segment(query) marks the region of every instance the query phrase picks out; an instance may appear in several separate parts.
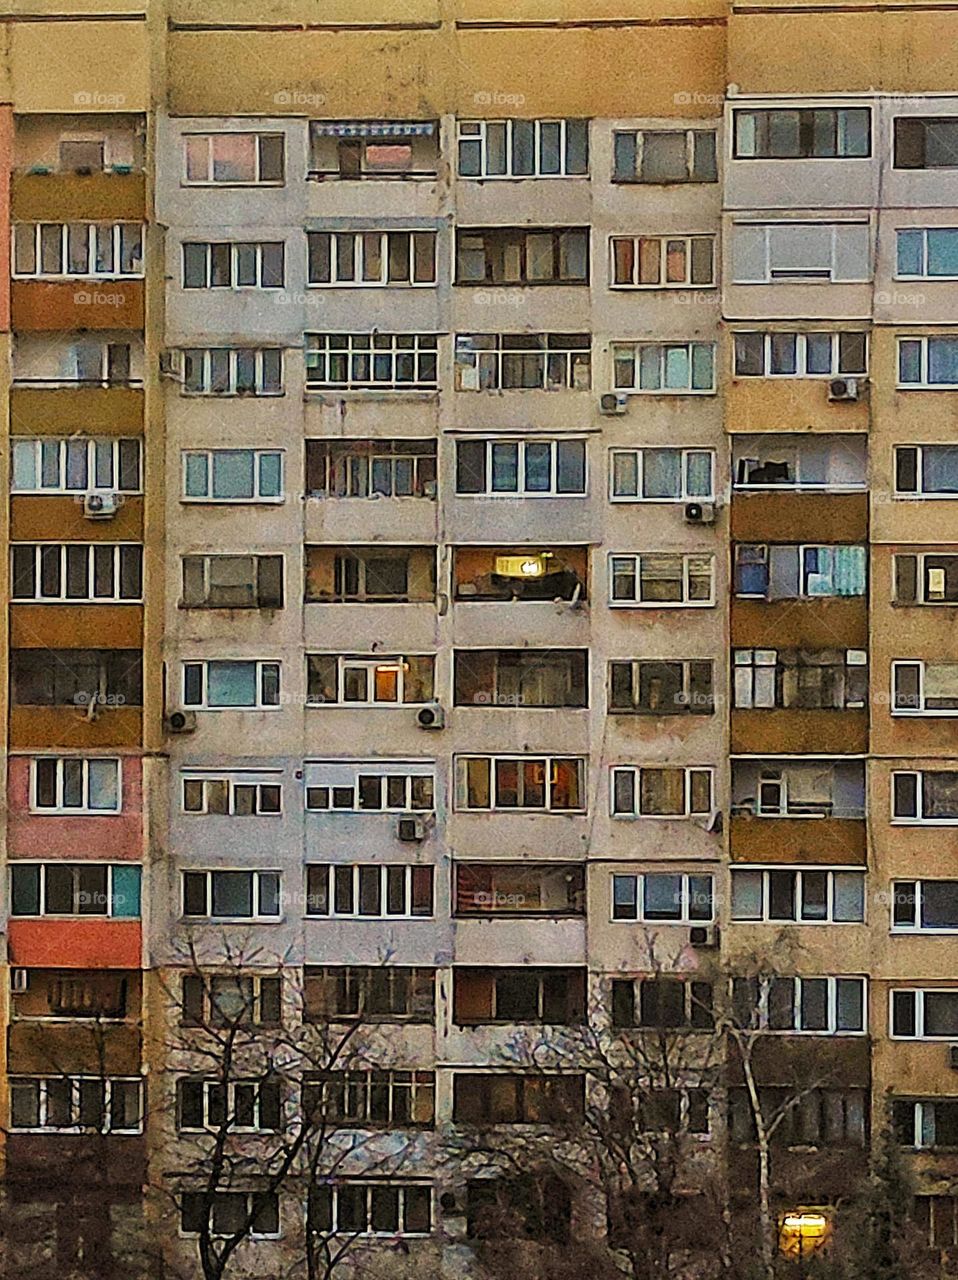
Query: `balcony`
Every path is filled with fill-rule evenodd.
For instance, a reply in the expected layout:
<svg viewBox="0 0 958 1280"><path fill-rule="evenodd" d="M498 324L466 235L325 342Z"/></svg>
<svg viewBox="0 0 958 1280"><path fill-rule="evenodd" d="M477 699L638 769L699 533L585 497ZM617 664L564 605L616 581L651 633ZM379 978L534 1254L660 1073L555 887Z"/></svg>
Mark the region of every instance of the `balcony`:
<svg viewBox="0 0 958 1280"><path fill-rule="evenodd" d="M41 647L56 649L82 648L87 649L104 649L108 646L126 649L139 649L143 639L143 606L139 604L89 604L65 602L58 604L13 603L10 607L10 645L21 649Z"/></svg>
<svg viewBox="0 0 958 1280"><path fill-rule="evenodd" d="M840 598L786 599L775 601L734 597L731 602L730 625L732 644L737 647L765 648L784 643L790 646L815 649L828 647L865 648L868 642L868 606L865 596Z"/></svg>
<svg viewBox="0 0 958 1280"><path fill-rule="evenodd" d="M454 627L456 643L466 646L496 647L503 644L550 646L588 644L589 547L556 545L551 550L539 546L514 545L496 548L485 546L459 546L454 549L453 565ZM494 602L499 608L485 607Z"/></svg>
<svg viewBox="0 0 958 1280"><path fill-rule="evenodd" d="M868 750L869 717L866 709L807 709L787 708L765 709L736 709L731 712L731 750L733 754L773 755L784 750L797 754L819 752L860 754Z"/></svg>
<svg viewBox="0 0 958 1280"><path fill-rule="evenodd" d="M55 280L17 279L13 281L11 291L12 327L15 332L58 332L82 330L143 330L145 307L145 281L141 278L128 278L112 280L90 280L79 277L74 280Z"/></svg>
<svg viewBox="0 0 958 1280"><path fill-rule="evenodd" d="M823 863L837 865L864 864L866 858L865 790L863 761L780 759L732 761L731 853L733 861L756 863Z"/></svg>
<svg viewBox="0 0 958 1280"><path fill-rule="evenodd" d="M735 541L756 542L771 540L778 542L804 542L853 543L867 540L868 522L868 492L845 493L811 492L792 489L768 488L758 491L735 488L733 492L731 507L731 536Z"/></svg>
<svg viewBox="0 0 958 1280"><path fill-rule="evenodd" d="M14 222L33 222L54 223L71 222L144 221L146 214L146 194L145 175L141 172L126 172L110 170L101 172L13 173L11 181L11 217Z"/></svg>

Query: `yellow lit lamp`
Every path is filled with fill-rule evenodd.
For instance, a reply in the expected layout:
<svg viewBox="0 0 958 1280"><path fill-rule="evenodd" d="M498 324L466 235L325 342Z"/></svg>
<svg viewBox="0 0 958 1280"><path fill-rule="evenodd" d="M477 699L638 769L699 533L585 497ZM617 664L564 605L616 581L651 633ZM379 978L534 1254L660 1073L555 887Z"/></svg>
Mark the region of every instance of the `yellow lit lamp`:
<svg viewBox="0 0 958 1280"><path fill-rule="evenodd" d="M831 1236L831 1222L824 1213L814 1210L802 1210L784 1215L781 1221L779 1235L779 1246L782 1254L794 1259L807 1258L823 1247Z"/></svg>
<svg viewBox="0 0 958 1280"><path fill-rule="evenodd" d="M503 577L530 580L540 579L554 569L552 565L553 553L548 551L525 555L504 555L495 557L494 574Z"/></svg>

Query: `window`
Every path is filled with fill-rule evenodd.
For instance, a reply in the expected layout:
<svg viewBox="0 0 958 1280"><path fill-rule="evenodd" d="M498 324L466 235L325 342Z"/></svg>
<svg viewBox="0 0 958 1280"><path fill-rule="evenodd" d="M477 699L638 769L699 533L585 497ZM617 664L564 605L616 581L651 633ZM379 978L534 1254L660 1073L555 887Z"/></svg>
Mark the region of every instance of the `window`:
<svg viewBox="0 0 958 1280"><path fill-rule="evenodd" d="M223 133L185 135L185 185L284 185L284 138L282 134L225 132Z"/></svg>
<svg viewBox="0 0 958 1280"><path fill-rule="evenodd" d="M454 702L456 706L472 706L524 708L584 708L588 706L588 650L550 650L470 650L456 649L453 654L454 674Z"/></svg>
<svg viewBox="0 0 958 1280"><path fill-rule="evenodd" d="M958 932L958 880L925 880L894 881L892 887L892 931L947 932Z"/></svg>
<svg viewBox="0 0 958 1280"><path fill-rule="evenodd" d="M893 1039L958 1039L958 990L942 989L902 989L892 990L890 996L890 1034Z"/></svg>
<svg viewBox="0 0 958 1280"><path fill-rule="evenodd" d="M369 761L356 763L340 762L308 763L306 767L306 810L312 811L375 812L425 812L434 809L435 767L433 761L414 764L403 761Z"/></svg>
<svg viewBox="0 0 958 1280"><path fill-rule="evenodd" d="M306 389L432 391L438 390L438 334L391 333L306 333Z"/></svg>
<svg viewBox="0 0 958 1280"><path fill-rule="evenodd" d="M220 396L263 396L283 394L283 351L279 348L190 348L183 351L182 394Z"/></svg>
<svg viewBox="0 0 958 1280"><path fill-rule="evenodd" d="M892 715L958 715L958 662L933 663L916 661L892 661Z"/></svg>
<svg viewBox="0 0 958 1280"><path fill-rule="evenodd" d="M589 280L589 228L549 228L458 229L456 235L456 284L531 285L550 283L587 284Z"/></svg>
<svg viewBox="0 0 958 1280"><path fill-rule="evenodd" d="M307 231L308 284L341 287L404 286L433 286L436 282L436 253L437 233L433 231L371 231L339 232Z"/></svg>
<svg viewBox="0 0 958 1280"><path fill-rule="evenodd" d="M611 770L611 815L615 817L671 817L682 818L710 815L713 811L714 770L710 767L659 767L613 766Z"/></svg>
<svg viewBox="0 0 958 1280"><path fill-rule="evenodd" d="M491 334L457 334L455 354L456 389L460 391L517 390L589 390L591 386L591 334L550 333Z"/></svg>
<svg viewBox="0 0 958 1280"><path fill-rule="evenodd" d="M433 1023L435 1016L435 970L430 968L415 968L382 964L374 967L357 966L306 968L304 980L304 1017L307 1022L321 1022L362 1017L365 1021Z"/></svg>
<svg viewBox="0 0 958 1280"><path fill-rule="evenodd" d="M456 440L456 494L461 495L542 497L586 494L586 441L581 439L543 440L506 440Z"/></svg>
<svg viewBox="0 0 958 1280"><path fill-rule="evenodd" d="M704 1088L686 1087L682 1088L653 1086L636 1095L634 1101L637 1108L637 1126L642 1133L674 1134L687 1133L706 1137L710 1134L708 1090Z"/></svg>
<svg viewBox="0 0 958 1280"><path fill-rule="evenodd" d="M584 867L575 863L508 863L487 862L483 863L457 863L455 867L455 916L460 917L478 916L529 917L551 918L565 916L584 916L586 903Z"/></svg>
<svg viewBox="0 0 958 1280"><path fill-rule="evenodd" d="M863 923L865 916L865 873L860 870L835 870L816 867L799 870L733 868L731 872L731 915L733 920L788 922L807 924L832 923Z"/></svg>
<svg viewBox="0 0 958 1280"><path fill-rule="evenodd" d="M896 1139L901 1145L917 1149L943 1149L958 1148L958 1098L940 1098L920 1100L893 1099L892 1104L892 1122ZM948 1206L945 1216L949 1226L946 1235L948 1243L952 1242L954 1231L954 1199L950 1197L931 1197L932 1202L944 1200Z"/></svg>
<svg viewBox="0 0 958 1280"><path fill-rule="evenodd" d="M894 164L895 168L918 169L951 168L958 167L958 118L946 116L901 116L894 119Z"/></svg>
<svg viewBox="0 0 958 1280"><path fill-rule="evenodd" d="M303 1109L307 1116L314 1118L317 1124L332 1122L340 1127L373 1128L430 1128L434 1126L435 1072L429 1071L356 1069L330 1071L309 1076L303 1083Z"/></svg>
<svg viewBox="0 0 958 1280"><path fill-rule="evenodd" d="M897 242L897 258L896 277L906 279L958 279L958 228L901 228L896 232Z"/></svg>
<svg viewBox="0 0 958 1280"><path fill-rule="evenodd" d="M862 546L836 545L799 545L737 544L735 548L735 591L738 596L759 598L771 601L786 599L863 596L866 591L866 548Z"/></svg>
<svg viewBox="0 0 958 1280"><path fill-rule="evenodd" d="M10 654L13 704L25 706L68 706L88 709L94 703L102 712L117 708L142 706L142 651L137 649L81 650L13 649Z"/></svg>
<svg viewBox="0 0 958 1280"><path fill-rule="evenodd" d="M776 330L772 331L739 331L734 333L734 376L739 377L829 378L839 375L864 375L867 371L867 333L857 331L810 331L796 332Z"/></svg>
<svg viewBox="0 0 958 1280"><path fill-rule="evenodd" d="M187 774L182 777L182 811L187 814L233 816L251 816L280 815L282 811L282 787L279 781L259 782L252 773L243 772L227 776L191 775Z"/></svg>
<svg viewBox="0 0 958 1280"><path fill-rule="evenodd" d="M457 806L460 810L521 810L561 812L584 812L586 807L585 792L586 761L584 757L480 756L457 756L456 760Z"/></svg>
<svg viewBox="0 0 958 1280"><path fill-rule="evenodd" d="M610 240L612 288L675 288L709 286L715 284L714 267L715 236L680 235L676 236L613 236Z"/></svg>
<svg viewBox="0 0 958 1280"><path fill-rule="evenodd" d="M103 138L69 138L61 137L59 144L59 172L64 173L74 172L86 175L92 172L101 172L104 168L104 158L105 144Z"/></svg>
<svg viewBox="0 0 958 1280"><path fill-rule="evenodd" d="M958 821L958 771L936 770L892 771L892 821L900 823L910 823L947 824Z"/></svg>
<svg viewBox="0 0 958 1280"><path fill-rule="evenodd" d="M766 223L736 222L732 227L731 264L732 281L736 283L823 282L863 282L871 279L871 235L868 221L849 221L839 222L792 222Z"/></svg>
<svg viewBox="0 0 958 1280"><path fill-rule="evenodd" d="M176 1083L177 1111L177 1127L180 1132L200 1132L204 1130L239 1132L277 1132L281 1129L282 1113L282 1098L280 1082L275 1079L225 1081L213 1079L180 1078Z"/></svg>
<svg viewBox="0 0 958 1280"><path fill-rule="evenodd" d="M367 440L306 440L306 487L308 496L334 498L435 498L437 491L436 439L389 440L371 439Z"/></svg>
<svg viewBox="0 0 958 1280"><path fill-rule="evenodd" d="M417 602L434 604L436 596L436 549L434 545L407 547L378 544L368 547L337 548L326 545L306 547L306 602L398 603Z"/></svg>
<svg viewBox="0 0 958 1280"><path fill-rule="evenodd" d="M12 1131L62 1131L136 1134L143 1131L142 1083L139 1077L61 1075L49 1077L11 1075L9 1079L10 1103L10 1127Z"/></svg>
<svg viewBox="0 0 958 1280"><path fill-rule="evenodd" d="M467 1125L512 1124L560 1124L581 1119L584 1111L584 1094L585 1076L581 1074L532 1076L515 1073L485 1073L457 1071L453 1073L453 1123Z"/></svg>
<svg viewBox="0 0 958 1280"><path fill-rule="evenodd" d="M280 872L272 871L215 870L211 871L182 871L183 917L219 919L279 919L281 912Z"/></svg>
<svg viewBox="0 0 958 1280"><path fill-rule="evenodd" d="M609 712L661 715L713 714L714 708L712 661L708 660L655 660L632 659L610 661L609 666Z"/></svg>
<svg viewBox="0 0 958 1280"><path fill-rule="evenodd" d="M127 1020L138 998L138 984L119 971L67 968L31 969L26 991L11 992L11 1018L32 1021L57 1018L79 1019L102 1022Z"/></svg>
<svg viewBox="0 0 958 1280"><path fill-rule="evenodd" d="M351 180L370 179L389 179L398 180L435 179L438 165L438 121L360 120L356 121L311 121L310 126L311 168L306 177L319 179L334 178Z"/></svg>
<svg viewBox="0 0 958 1280"><path fill-rule="evenodd" d="M108 603L121 602L139 602L142 598L143 549L139 544L71 543L64 544L40 544L16 543L12 545L12 567L11 598L15 601Z"/></svg>
<svg viewBox="0 0 958 1280"><path fill-rule="evenodd" d="M278 1238L280 1234L279 1201L277 1193L265 1193L230 1191L214 1192L208 1202L206 1192L183 1192L180 1199L180 1232L185 1235L200 1234L208 1220L211 1235L215 1237L227 1237L246 1234L247 1224L250 1238Z"/></svg>
<svg viewBox="0 0 958 1280"><path fill-rule="evenodd" d="M368 657L307 654L307 704L312 705L345 705L378 706L423 704L434 700L434 655L425 655Z"/></svg>
<svg viewBox="0 0 958 1280"><path fill-rule="evenodd" d="M711 500L714 496L714 451L702 449L664 448L614 449L610 451L611 501L680 502L699 499Z"/></svg>
<svg viewBox="0 0 958 1280"><path fill-rule="evenodd" d="M281 502L283 498L283 457L280 451L245 449L216 449L212 450L183 451L183 498L188 501L217 502Z"/></svg>
<svg viewBox="0 0 958 1280"><path fill-rule="evenodd" d="M429 917L433 915L433 868L429 866L372 863L348 865L313 864L306 867L306 915L318 917L368 918Z"/></svg>
<svg viewBox="0 0 958 1280"><path fill-rule="evenodd" d="M280 289L284 285L285 263L285 246L283 242L183 242L183 289L230 289L248 287L267 289Z"/></svg>
<svg viewBox="0 0 958 1280"><path fill-rule="evenodd" d="M429 1184L405 1181L401 1182L378 1179L374 1181L345 1180L310 1188L307 1212L307 1230L313 1234L326 1235L409 1237L430 1235L432 1228L432 1190Z"/></svg>
<svg viewBox="0 0 958 1280"><path fill-rule="evenodd" d="M674 394L713 393L715 389L714 365L716 360L714 343L680 342L676 343L619 343L612 346L615 390L636 393Z"/></svg>
<svg viewBox="0 0 958 1280"><path fill-rule="evenodd" d="M735 649L733 656L734 707L739 708L766 709L782 708L805 709L864 709L867 698L867 653L863 650L814 650L797 649L779 650Z"/></svg>
<svg viewBox="0 0 958 1280"><path fill-rule="evenodd" d="M48 382L57 385L71 385L77 383L100 386L142 385L142 379L133 379L131 375L131 344L98 341L84 336L70 344L68 351L68 370L64 376L61 365L60 374L26 381Z"/></svg>
<svg viewBox="0 0 958 1280"><path fill-rule="evenodd" d="M119 813L121 808L121 761L115 758L73 757L35 757L31 763L31 811L46 813L85 813L96 814Z"/></svg>
<svg viewBox="0 0 958 1280"><path fill-rule="evenodd" d="M69 224L41 223L15 223L13 276L40 278L76 277L109 279L121 277L143 277L143 226L138 223L98 223L77 222Z"/></svg>
<svg viewBox="0 0 958 1280"><path fill-rule="evenodd" d="M457 966L453 971L453 1020L459 1027L495 1024L572 1025L583 1022L585 1014L587 975L584 969L560 968L476 968Z"/></svg>
<svg viewBox="0 0 958 1280"><path fill-rule="evenodd" d="M925 553L921 554L902 554L894 556L894 599L896 604L912 604L929 605L958 603L958 555L948 554Z"/></svg>
<svg viewBox="0 0 958 1280"><path fill-rule="evenodd" d="M264 555L190 555L182 557L183 588L182 605L186 608L240 608L281 609L284 603L283 584L284 569L282 556Z"/></svg>
<svg viewBox="0 0 958 1280"><path fill-rule="evenodd" d="M912 496L949 497L958 496L958 450L952 445L923 445L919 446L895 446L895 483L896 493Z"/></svg>
<svg viewBox="0 0 958 1280"><path fill-rule="evenodd" d="M741 1028L753 1030L828 1035L862 1033L866 1030L866 980L862 977L774 977L735 977L731 984L732 1004L736 1021Z"/></svg>
<svg viewBox="0 0 958 1280"><path fill-rule="evenodd" d="M141 869L137 864L71 863L66 862L42 863L17 863L10 864L11 907L10 914L17 917L56 916L93 916L119 918L140 918Z"/></svg>
<svg viewBox="0 0 958 1280"><path fill-rule="evenodd" d="M867 1094L863 1089L811 1089L794 1105L795 1085L785 1087L762 1086L759 1090L759 1103L767 1124L776 1116L782 1116L770 1137L776 1147L863 1147L866 1141L867 1123ZM752 1105L746 1088L738 1087L729 1091L729 1127L732 1141L739 1144L756 1143L756 1135Z"/></svg>
<svg viewBox="0 0 958 1280"><path fill-rule="evenodd" d="M280 706L280 663L268 661L210 660L183 663L183 702L185 706L207 709L227 709L240 708L265 709Z"/></svg>
<svg viewBox="0 0 958 1280"><path fill-rule="evenodd" d="M714 1028L713 991L711 982L657 977L649 977L636 981L632 979L613 979L611 986L613 1026L617 1028L648 1028L660 1030L708 1030Z"/></svg>
<svg viewBox="0 0 958 1280"><path fill-rule="evenodd" d="M712 130L662 130L616 131L613 136L614 156L612 182L639 182L665 184L685 182L714 182L718 180L716 154L716 132Z"/></svg>
<svg viewBox="0 0 958 1280"><path fill-rule="evenodd" d="M659 607L707 607L714 604L714 556L710 554L644 552L632 554L610 556L610 605Z"/></svg>
<svg viewBox="0 0 958 1280"><path fill-rule="evenodd" d="M589 121L585 119L536 120L460 121L458 125L458 176L471 178L558 177L587 176L589 171Z"/></svg>
<svg viewBox="0 0 958 1280"><path fill-rule="evenodd" d="M947 1195L917 1195L913 1202L912 1215L929 1247L948 1251L958 1244L958 1196ZM909 1141L903 1137L902 1141Z"/></svg>
<svg viewBox="0 0 958 1280"><path fill-rule="evenodd" d="M235 1028L249 1026L278 1027L282 1020L282 976L246 975L234 972L226 975L186 974L182 979L180 1012L182 1024L186 1026L208 1026L212 1028Z"/></svg>
<svg viewBox="0 0 958 1280"><path fill-rule="evenodd" d="M713 876L681 873L648 873L644 874L614 874L611 878L611 918L615 921L630 921L693 924L710 923L714 917Z"/></svg>
<svg viewBox="0 0 958 1280"><path fill-rule="evenodd" d="M735 110L734 115L734 159L865 158L871 155L871 114L868 108L851 107L841 108L818 107L754 110Z"/></svg>
<svg viewBox="0 0 958 1280"><path fill-rule="evenodd" d="M900 386L914 386L926 388L944 387L951 388L958 387L958 336L927 337L899 338L898 343L898 382ZM933 450L941 446L930 446Z"/></svg>
<svg viewBox="0 0 958 1280"><path fill-rule="evenodd" d="M58 439L54 437L12 439L12 459L11 490L20 493L75 493L93 489L103 489L139 494L141 486L140 439L89 439L78 436Z"/></svg>

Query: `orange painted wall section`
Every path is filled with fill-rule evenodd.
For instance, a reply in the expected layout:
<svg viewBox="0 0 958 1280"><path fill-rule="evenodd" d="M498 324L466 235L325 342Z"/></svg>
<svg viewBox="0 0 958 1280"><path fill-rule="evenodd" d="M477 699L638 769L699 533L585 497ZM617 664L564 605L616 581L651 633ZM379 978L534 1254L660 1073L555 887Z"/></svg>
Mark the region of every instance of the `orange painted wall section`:
<svg viewBox="0 0 958 1280"><path fill-rule="evenodd" d="M11 104L0 105L0 331L9 332L11 325L11 309L10 286L11 204L10 193L14 140L13 112Z"/></svg>
<svg viewBox="0 0 958 1280"><path fill-rule="evenodd" d="M8 769L8 805L7 830L8 856L12 858L61 858L75 860L89 859L119 861L140 861L142 857L142 764L140 758L125 756L122 760L122 807L119 813L107 816L63 815L52 816L30 812L30 759L22 756L10 757Z"/></svg>
<svg viewBox="0 0 958 1280"><path fill-rule="evenodd" d="M142 933L140 920L54 919L10 919L8 927L9 960L11 964L24 967L61 967L81 969L127 969L140 967L142 958Z"/></svg>
<svg viewBox="0 0 958 1280"><path fill-rule="evenodd" d="M29 332L92 331L125 329L142 330L144 322L144 283L142 279L107 280L78 280L65 282L55 281L19 280L13 283L11 306L14 328L18 331Z"/></svg>

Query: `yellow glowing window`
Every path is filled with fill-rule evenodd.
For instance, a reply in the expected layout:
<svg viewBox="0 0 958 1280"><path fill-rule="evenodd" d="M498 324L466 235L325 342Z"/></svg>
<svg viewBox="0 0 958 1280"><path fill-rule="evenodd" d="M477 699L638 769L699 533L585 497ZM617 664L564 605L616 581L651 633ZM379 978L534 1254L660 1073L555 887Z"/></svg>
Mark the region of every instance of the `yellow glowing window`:
<svg viewBox="0 0 958 1280"><path fill-rule="evenodd" d="M794 1257L803 1257L808 1256L822 1247L829 1237L831 1229L830 1221L825 1214L813 1211L803 1211L784 1215L781 1222L779 1240L781 1253Z"/></svg>

